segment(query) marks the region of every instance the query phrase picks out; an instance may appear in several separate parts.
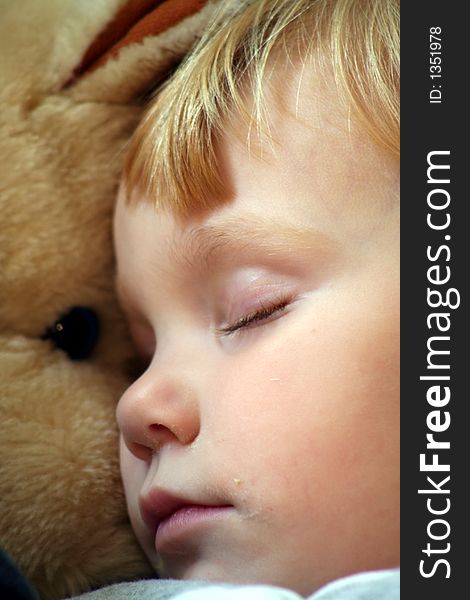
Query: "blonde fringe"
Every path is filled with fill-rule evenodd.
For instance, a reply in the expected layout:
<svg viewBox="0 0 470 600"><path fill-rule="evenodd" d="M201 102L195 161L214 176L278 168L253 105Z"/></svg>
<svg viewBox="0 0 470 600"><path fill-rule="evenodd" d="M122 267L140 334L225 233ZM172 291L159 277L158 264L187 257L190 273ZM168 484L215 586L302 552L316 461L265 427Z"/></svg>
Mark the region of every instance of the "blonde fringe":
<svg viewBox="0 0 470 600"><path fill-rule="evenodd" d="M213 22L186 61L158 92L130 143L125 164L123 177L128 199L143 197L161 207L182 215L218 206L226 192L217 161L216 142L237 115L250 127L263 128L268 121L263 100L263 90L268 63L278 51L293 63L302 57L330 57L337 84L374 140L394 155L399 154L399 2L394 0L239 0L223 2Z"/></svg>

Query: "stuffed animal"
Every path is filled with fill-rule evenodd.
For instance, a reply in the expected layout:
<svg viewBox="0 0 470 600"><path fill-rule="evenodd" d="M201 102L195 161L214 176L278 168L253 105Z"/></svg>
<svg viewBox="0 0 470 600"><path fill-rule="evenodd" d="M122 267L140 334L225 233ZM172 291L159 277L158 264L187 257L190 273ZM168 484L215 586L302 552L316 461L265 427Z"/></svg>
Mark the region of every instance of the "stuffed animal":
<svg viewBox="0 0 470 600"><path fill-rule="evenodd" d="M6 551L43 599L57 599L114 582L149 576L151 572L133 536L127 518L118 465L117 434L114 418L115 405L128 380L133 354L113 289L112 212L124 148L143 110L147 96L179 62L192 45L215 7L215 2L195 0L0 0L0 546Z"/></svg>

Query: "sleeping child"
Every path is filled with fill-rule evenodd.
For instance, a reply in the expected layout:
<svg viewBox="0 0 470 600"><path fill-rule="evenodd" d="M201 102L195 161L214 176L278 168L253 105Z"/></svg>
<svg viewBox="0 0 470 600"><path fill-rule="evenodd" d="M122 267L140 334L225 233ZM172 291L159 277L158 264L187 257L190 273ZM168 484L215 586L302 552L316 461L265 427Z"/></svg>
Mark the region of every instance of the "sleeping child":
<svg viewBox="0 0 470 600"><path fill-rule="evenodd" d="M131 522L138 539L155 570L163 578L195 582L180 598L336 598L359 598L360 589L368 589L371 598L398 598L399 528L399 153L398 4L395 0L228 0L186 61L157 93L129 146L114 219L118 293L144 370L118 402L117 418L121 433L121 468Z"/></svg>

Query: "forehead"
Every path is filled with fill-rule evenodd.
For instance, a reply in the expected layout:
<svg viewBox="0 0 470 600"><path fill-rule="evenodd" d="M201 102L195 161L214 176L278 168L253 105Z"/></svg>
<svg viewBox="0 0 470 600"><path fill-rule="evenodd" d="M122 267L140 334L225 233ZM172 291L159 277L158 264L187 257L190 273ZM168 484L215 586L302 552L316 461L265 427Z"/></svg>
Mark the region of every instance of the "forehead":
<svg viewBox="0 0 470 600"><path fill-rule="evenodd" d="M347 217L353 222L363 218L362 210L378 212L395 205L398 200L399 163L396 158L380 147L371 139L352 111L330 69L321 69L311 65L299 65L286 71L283 64L275 67L266 83L264 101L266 126L249 128L239 117L235 118L232 129L237 135L224 135L218 146L218 156L224 178L234 197L247 200L246 210L262 188L273 191L269 183L276 181L277 190L267 210L276 214L275 198L281 196L289 201L293 212L303 210L307 224L315 213L328 211L333 218Z"/></svg>

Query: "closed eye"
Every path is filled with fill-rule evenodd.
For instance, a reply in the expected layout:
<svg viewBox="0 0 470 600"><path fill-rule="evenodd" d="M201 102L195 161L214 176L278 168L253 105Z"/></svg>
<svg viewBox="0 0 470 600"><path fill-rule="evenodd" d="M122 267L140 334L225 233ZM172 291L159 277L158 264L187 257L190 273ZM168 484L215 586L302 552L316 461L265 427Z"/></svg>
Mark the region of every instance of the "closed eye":
<svg viewBox="0 0 470 600"><path fill-rule="evenodd" d="M215 330L217 335L222 336L230 335L245 329L252 328L270 322L274 318L280 316L291 302L291 300L287 298L266 304L260 301L260 307L251 313L243 316L231 324L217 328Z"/></svg>

